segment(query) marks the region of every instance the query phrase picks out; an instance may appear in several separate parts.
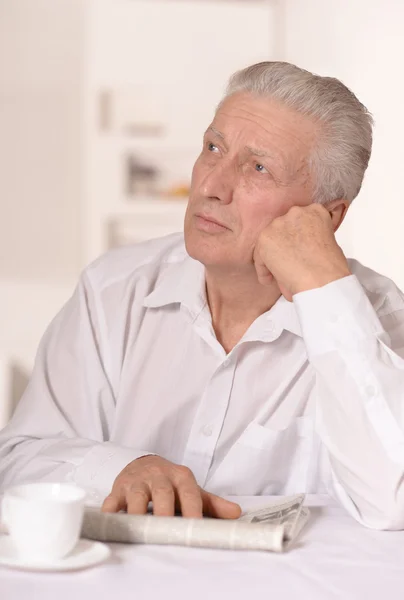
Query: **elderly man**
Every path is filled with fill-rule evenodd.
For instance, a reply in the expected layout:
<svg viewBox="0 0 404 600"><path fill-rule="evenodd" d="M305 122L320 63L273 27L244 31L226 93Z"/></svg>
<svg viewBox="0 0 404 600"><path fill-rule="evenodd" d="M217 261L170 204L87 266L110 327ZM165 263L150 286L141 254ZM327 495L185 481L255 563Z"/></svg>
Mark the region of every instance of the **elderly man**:
<svg viewBox="0 0 404 600"><path fill-rule="evenodd" d="M334 237L362 183L371 151L372 121L366 109L348 89L336 79L320 77L286 63L266 62L246 68L232 76L227 92L205 134L202 151L195 164L184 232L108 253L85 270L73 296L51 324L40 345L33 376L9 426L0 435L0 479L2 488L26 481L72 481L86 488L109 511L145 512L151 499L157 515L172 515L176 507L184 516L236 518L241 509L221 496L301 493L333 493L354 517L369 527L392 529L404 528L404 297L391 281L352 260L347 260Z"/></svg>

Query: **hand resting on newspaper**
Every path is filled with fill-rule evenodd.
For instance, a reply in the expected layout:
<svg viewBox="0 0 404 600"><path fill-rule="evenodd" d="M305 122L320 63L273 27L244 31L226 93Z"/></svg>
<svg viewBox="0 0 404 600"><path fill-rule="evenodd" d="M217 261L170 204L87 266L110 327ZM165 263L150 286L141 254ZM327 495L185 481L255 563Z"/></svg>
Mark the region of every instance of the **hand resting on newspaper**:
<svg viewBox="0 0 404 600"><path fill-rule="evenodd" d="M239 505L204 490L199 487L191 470L184 466L178 465L158 456L148 455L133 461L126 466L116 478L111 492L104 501L102 508L103 512L113 513L125 510L130 514L146 514L149 502L153 501L153 514L160 516L172 516L179 511L183 517L194 518L200 518L206 516L224 519L238 519L242 513Z"/></svg>

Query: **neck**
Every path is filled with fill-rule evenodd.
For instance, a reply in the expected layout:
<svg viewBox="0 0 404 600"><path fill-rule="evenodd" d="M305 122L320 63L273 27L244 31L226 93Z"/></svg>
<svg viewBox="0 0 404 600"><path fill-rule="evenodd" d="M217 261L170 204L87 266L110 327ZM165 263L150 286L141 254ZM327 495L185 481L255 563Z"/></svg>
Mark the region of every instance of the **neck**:
<svg viewBox="0 0 404 600"><path fill-rule="evenodd" d="M206 286L207 298L212 318L212 322L217 338L227 352L239 341L250 326L259 316L270 309L278 299L281 294L275 281L271 286L263 286L258 281L254 267L244 271L238 270L231 271L217 268L206 267Z"/></svg>

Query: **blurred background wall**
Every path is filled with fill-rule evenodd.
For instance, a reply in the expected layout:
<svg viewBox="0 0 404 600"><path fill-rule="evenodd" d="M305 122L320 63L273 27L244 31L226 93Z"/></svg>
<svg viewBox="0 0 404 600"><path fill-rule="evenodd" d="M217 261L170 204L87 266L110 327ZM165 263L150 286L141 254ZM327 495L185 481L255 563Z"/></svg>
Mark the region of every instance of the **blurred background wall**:
<svg viewBox="0 0 404 600"><path fill-rule="evenodd" d="M44 329L71 292L83 266L113 246L181 229L192 165L198 153L203 132L209 122L231 72L259 60L288 60L313 71L341 78L371 110L376 120L374 151L365 184L338 237L347 254L390 276L404 289L404 263L402 237L404 214L400 178L404 156L404 117L401 108L404 86L402 71L404 3L400 0L0 0L0 358L0 422L2 393L19 396Z"/></svg>

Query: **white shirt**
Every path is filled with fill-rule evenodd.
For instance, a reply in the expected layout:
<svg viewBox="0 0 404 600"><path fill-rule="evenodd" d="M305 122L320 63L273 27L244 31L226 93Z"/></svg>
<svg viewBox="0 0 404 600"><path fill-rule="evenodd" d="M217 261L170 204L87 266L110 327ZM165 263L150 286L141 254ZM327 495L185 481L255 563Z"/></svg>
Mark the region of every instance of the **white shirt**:
<svg viewBox="0 0 404 600"><path fill-rule="evenodd" d="M181 233L111 252L85 269L75 293L48 328L39 348L32 378L10 424L0 434L0 488L32 480L73 481L87 489L100 502L111 490L115 477L131 461L150 452L191 468L200 486L219 495L273 495L300 492L333 494L363 524L377 528L404 529L404 296L390 280L350 260L351 276L294 296L292 304L281 297L271 309L256 320L228 356L215 337L205 293L204 267L186 254Z"/></svg>

